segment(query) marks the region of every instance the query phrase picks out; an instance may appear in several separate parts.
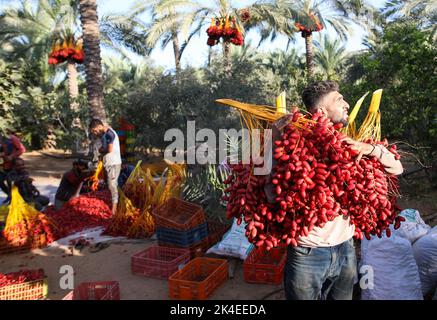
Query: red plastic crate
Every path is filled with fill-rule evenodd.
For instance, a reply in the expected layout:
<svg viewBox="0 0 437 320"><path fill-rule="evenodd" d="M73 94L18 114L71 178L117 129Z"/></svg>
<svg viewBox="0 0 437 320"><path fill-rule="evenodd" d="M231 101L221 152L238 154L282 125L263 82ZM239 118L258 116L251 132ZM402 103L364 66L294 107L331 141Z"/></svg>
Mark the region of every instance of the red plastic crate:
<svg viewBox="0 0 437 320"><path fill-rule="evenodd" d="M190 260L190 253L189 249L179 248L175 248L160 246L152 246L133 255L131 259L131 269L133 274L155 278L166 279L178 270Z"/></svg>
<svg viewBox="0 0 437 320"><path fill-rule="evenodd" d="M120 292L119 285L117 281L107 281L103 282L92 282L82 283L76 288L64 297L63 300L120 300Z"/></svg>
<svg viewBox="0 0 437 320"><path fill-rule="evenodd" d="M244 277L245 281L251 283L270 284L279 285L283 280L283 274L286 261L286 256L287 246L280 246L267 251L264 247L253 249L244 262L243 267Z"/></svg>
<svg viewBox="0 0 437 320"><path fill-rule="evenodd" d="M152 213L153 217L155 218L156 226L161 227L183 231L185 231L194 228L199 225L205 223L205 215L202 207L196 204L185 201L175 198L170 198L167 202L153 210Z"/></svg>
<svg viewBox="0 0 437 320"><path fill-rule="evenodd" d="M171 299L186 300L206 300L213 292L216 289L226 281L228 277L228 260L199 257L191 261L182 269L173 274L169 279L169 296Z"/></svg>
<svg viewBox="0 0 437 320"><path fill-rule="evenodd" d="M203 256L205 252L209 249L210 245L209 244L209 238L207 237L202 240L194 244L189 247L185 247L170 243L162 242L163 241L158 241L159 246L162 246L176 248L181 248L188 249L190 253L190 258L192 259Z"/></svg>
<svg viewBox="0 0 437 320"><path fill-rule="evenodd" d="M28 252L34 249L36 249L43 248L47 246L47 242L46 237L44 234L34 237L26 243L24 244L19 243L18 241L14 243L15 242L9 242L4 238L0 237L0 255L4 255L8 254Z"/></svg>
<svg viewBox="0 0 437 320"><path fill-rule="evenodd" d="M224 234L229 230L231 226L230 225L226 225L222 223L215 221L209 220L211 221L207 221L208 234L209 240L209 246L213 246L215 244L220 241Z"/></svg>
<svg viewBox="0 0 437 320"><path fill-rule="evenodd" d="M48 294L48 283L46 278L42 278L42 279L25 282L20 284L16 284L3 287L0 288L0 300L39 300L46 299Z"/></svg>

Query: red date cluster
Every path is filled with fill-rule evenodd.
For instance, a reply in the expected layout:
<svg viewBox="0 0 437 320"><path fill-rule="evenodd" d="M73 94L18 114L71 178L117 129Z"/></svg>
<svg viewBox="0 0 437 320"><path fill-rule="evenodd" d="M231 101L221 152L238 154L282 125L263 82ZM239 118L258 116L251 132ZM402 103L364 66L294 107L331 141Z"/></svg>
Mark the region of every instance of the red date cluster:
<svg viewBox="0 0 437 320"><path fill-rule="evenodd" d="M47 208L45 212L54 222L55 226L55 230L53 230L56 240L87 228L102 226L107 226L112 215L111 206L111 199L109 191L105 190L106 191L97 191L84 194L67 202L60 210L56 211L52 206Z"/></svg>
<svg viewBox="0 0 437 320"><path fill-rule="evenodd" d="M397 189L397 179L385 172L382 164L374 157L364 157L357 161L358 152L343 141L346 136L339 131L341 124L333 124L327 117L320 113L305 117L307 121L302 121L303 115L295 112L292 120L285 128L279 140L274 142L273 156L275 163L270 181L263 177L253 175L253 165L236 165L231 167L233 174L225 182L231 185L224 191L228 193L223 199L228 201L227 216L245 219L248 240L258 246L265 246L269 250L282 242L296 246L299 237L306 236L315 228L322 228L330 221L341 215L350 216L350 224L355 224L355 237L361 239L375 235L381 237L383 232L390 236L389 225L394 224L397 229L404 218L397 216L399 209L396 205ZM274 204L268 202L265 192L265 183L273 185L275 200ZM399 160L395 145L388 150ZM387 140L377 143L387 146Z"/></svg>

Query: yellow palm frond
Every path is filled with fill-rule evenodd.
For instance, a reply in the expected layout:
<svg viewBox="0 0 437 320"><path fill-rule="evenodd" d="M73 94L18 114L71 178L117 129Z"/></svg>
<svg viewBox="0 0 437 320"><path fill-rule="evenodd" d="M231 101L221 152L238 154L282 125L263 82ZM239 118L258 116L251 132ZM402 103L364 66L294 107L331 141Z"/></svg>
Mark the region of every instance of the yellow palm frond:
<svg viewBox="0 0 437 320"><path fill-rule="evenodd" d="M382 89L378 89L373 93L371 102L369 108L368 113L361 126L356 137L356 140L361 141L365 141L369 139L376 141L380 141L381 137L381 125L380 123L381 117L379 109L382 93Z"/></svg>

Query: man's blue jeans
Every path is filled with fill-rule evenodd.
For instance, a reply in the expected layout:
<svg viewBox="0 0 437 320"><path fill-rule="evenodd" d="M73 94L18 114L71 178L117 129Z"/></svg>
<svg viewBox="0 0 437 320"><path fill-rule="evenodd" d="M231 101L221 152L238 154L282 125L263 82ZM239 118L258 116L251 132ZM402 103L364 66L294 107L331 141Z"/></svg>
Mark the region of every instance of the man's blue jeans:
<svg viewBox="0 0 437 320"><path fill-rule="evenodd" d="M287 300L351 300L352 298L354 284L357 274L357 263L353 239L351 239L343 243L332 247L323 247L311 248L298 246L298 247L288 246L287 259L284 271L284 281L285 295Z"/></svg>

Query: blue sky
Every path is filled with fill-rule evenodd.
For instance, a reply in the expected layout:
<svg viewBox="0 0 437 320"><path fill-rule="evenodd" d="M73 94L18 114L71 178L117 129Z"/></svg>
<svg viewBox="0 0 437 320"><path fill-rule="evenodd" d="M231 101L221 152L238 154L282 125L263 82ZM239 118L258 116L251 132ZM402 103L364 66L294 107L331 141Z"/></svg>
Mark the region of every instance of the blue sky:
<svg viewBox="0 0 437 320"><path fill-rule="evenodd" d="M206 45L207 37L205 32L201 32L201 35L193 38L187 47L182 58L182 65L202 66L206 63L208 54L208 46ZM137 0L98 0L98 5L99 15L122 14L128 10ZM155 48L151 55L151 59L155 65L162 66L165 70L170 70L174 68L174 57L172 47L171 44L163 50L160 48ZM352 51L358 50L363 48L362 41L365 34L363 30L355 26L353 35L348 41L346 45L347 50ZM278 49L286 50L287 40L284 36L280 36L273 42L267 41L258 48L259 51L266 52ZM259 37L256 31L250 31L246 36L245 41L250 43L254 46L258 45ZM243 7L256 1L253 0L234 0L233 5L239 7ZM304 39L298 36L297 40L293 46L303 53L304 49ZM19 1L10 1L0 0L0 9L9 6L19 4ZM384 5L385 0L369 0L370 3L379 8ZM328 33L331 37L335 37L335 33L328 29L323 31ZM142 58L132 54L131 57L134 61L140 60ZM108 55L115 54L109 50L103 50L103 54Z"/></svg>

